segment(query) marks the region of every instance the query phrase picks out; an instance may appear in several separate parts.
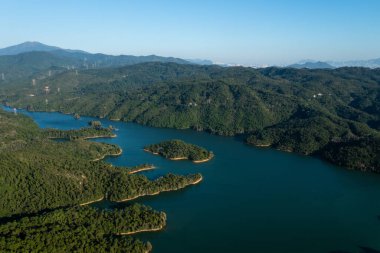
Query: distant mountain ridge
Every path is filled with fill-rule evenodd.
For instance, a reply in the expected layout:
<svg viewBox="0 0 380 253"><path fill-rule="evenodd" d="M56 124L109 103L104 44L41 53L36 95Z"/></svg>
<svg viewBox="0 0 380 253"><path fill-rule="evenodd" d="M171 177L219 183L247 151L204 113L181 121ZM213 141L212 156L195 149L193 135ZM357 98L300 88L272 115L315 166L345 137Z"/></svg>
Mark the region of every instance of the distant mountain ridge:
<svg viewBox="0 0 380 253"><path fill-rule="evenodd" d="M340 61L329 61L328 63L334 66L335 67L361 67L376 68L380 68L380 58L376 58L378 59L362 60L343 61L339 62Z"/></svg>
<svg viewBox="0 0 380 253"><path fill-rule="evenodd" d="M98 53L94 54L80 50L64 49L55 46L51 46L43 44L39 42L25 42L20 44L0 49L0 56L8 56L8 58L22 54L33 52L45 52L49 53L55 57L62 57L69 58L76 61L75 67L81 65L86 68L90 68L111 67L135 64L139 63L148 62L171 62L181 64L191 64L190 62L179 58L169 57L165 57L153 55L144 56L122 55L117 56Z"/></svg>
<svg viewBox="0 0 380 253"><path fill-rule="evenodd" d="M186 61L188 61L194 64L201 65L212 65L214 64L213 61L205 59L186 59Z"/></svg>
<svg viewBox="0 0 380 253"><path fill-rule="evenodd" d="M20 44L0 49L0 73L1 81L8 81L20 78L28 78L38 73L43 72L42 76L47 76L54 72L60 72L71 69L96 69L112 67L117 67L142 63L149 62L176 63L179 64L201 64L200 60L190 61L173 57L166 57L154 55L143 56L123 55L118 56L102 54L98 53L94 54L80 50L64 49L54 46L45 45L39 42L25 42Z"/></svg>
<svg viewBox="0 0 380 253"><path fill-rule="evenodd" d="M325 62L317 61L319 62L307 62L300 64L293 64L288 66L288 67L292 68L303 69L301 68L314 69L332 69L335 67Z"/></svg>
<svg viewBox="0 0 380 253"><path fill-rule="evenodd" d="M300 61L294 64L289 65L286 67L296 68L301 69L299 68L316 69L336 68L345 67L359 67L376 68L380 68L380 58L375 58L377 59L362 60L340 61L317 61L309 59Z"/></svg>
<svg viewBox="0 0 380 253"><path fill-rule="evenodd" d="M16 55L22 53L36 51L43 51L47 52L57 50L62 50L61 48L53 46L49 46L41 43L39 42L35 42L28 41L17 45L11 46L4 48L0 49L0 55Z"/></svg>
<svg viewBox="0 0 380 253"><path fill-rule="evenodd" d="M76 59L52 54L51 52L43 51L29 51L31 52L26 52L15 55L6 55L0 56L0 70L2 81L9 81L21 78L26 78L42 71L45 72L45 75L49 75L49 71L51 73L57 71L64 71L68 69L75 68L83 68L80 62Z"/></svg>
<svg viewBox="0 0 380 253"><path fill-rule="evenodd" d="M110 55L99 53L90 53L82 50L64 49L54 46L47 45L39 42L32 41L28 41L23 43L16 45L0 49L0 56L11 55L16 55L24 53L35 52L48 52L56 56L74 58L83 61L83 65L88 65L86 66L90 68L99 67L110 67L126 65L135 64L146 62L171 62L181 64L187 64L210 65L214 63L210 60L200 59L184 59L172 57L166 57L154 55L141 56L127 55Z"/></svg>

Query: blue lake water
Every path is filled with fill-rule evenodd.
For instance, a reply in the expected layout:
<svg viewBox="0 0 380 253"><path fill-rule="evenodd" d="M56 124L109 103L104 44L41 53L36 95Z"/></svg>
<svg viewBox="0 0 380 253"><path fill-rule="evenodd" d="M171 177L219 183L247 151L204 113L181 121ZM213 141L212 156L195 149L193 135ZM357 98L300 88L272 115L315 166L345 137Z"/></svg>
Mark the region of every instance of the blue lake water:
<svg viewBox="0 0 380 253"><path fill-rule="evenodd" d="M261 149L249 146L240 140L232 137L223 137L187 130L180 130L152 128L130 123L113 122L101 119L103 126L112 125L117 128L117 138L99 140L105 142L117 144L123 149L123 154L118 157L107 158L106 161L115 165L132 166L144 163L154 164L158 169L143 173L152 179L169 172L181 174L202 173L204 179L200 184L175 192L163 193L157 196L141 198L135 201L166 212L168 217L167 226L163 231L137 235L139 239L151 241L154 253L221 252L294 253L301 252L309 253L320 252L379 252L370 250L380 250L380 175L345 170L314 158L268 149ZM143 151L145 145L174 138L202 146L214 152L215 158L208 163L197 164L187 161L170 161ZM47 128L72 129L87 126L87 122L93 118L86 117L76 120L71 116L58 113L27 112L21 111L34 119L40 127ZM97 206L111 206L107 201Z"/></svg>

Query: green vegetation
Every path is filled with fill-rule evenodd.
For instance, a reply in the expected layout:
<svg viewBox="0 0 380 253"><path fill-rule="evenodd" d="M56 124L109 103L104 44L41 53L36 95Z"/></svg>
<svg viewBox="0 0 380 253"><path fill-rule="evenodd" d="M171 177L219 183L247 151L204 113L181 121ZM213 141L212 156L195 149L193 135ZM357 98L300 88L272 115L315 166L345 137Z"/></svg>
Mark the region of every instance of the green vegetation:
<svg viewBox="0 0 380 253"><path fill-rule="evenodd" d="M76 207L60 209L34 216L23 218L17 221L12 221L6 222L0 225L0 252L91 252L124 252L129 253L134 252L138 253L145 252L151 249L151 245L131 238L130 236L126 236L118 235L121 233L132 232L145 229L150 230L159 229L165 226L166 220L166 216L164 213L155 211L147 207L136 204L123 209L116 209L112 211L99 211L90 207Z"/></svg>
<svg viewBox="0 0 380 253"><path fill-rule="evenodd" d="M131 199L134 199L141 196L150 195L154 195L166 191L178 190L183 188L189 185L199 182L202 178L201 174L188 175L187 177L171 174L160 177L152 182L147 180L145 176L134 174L133 178L131 174L123 173L124 174L118 173L114 175L112 183L108 187L107 195L109 200L114 201L120 202ZM131 186L127 188L119 186L126 185Z"/></svg>
<svg viewBox="0 0 380 253"><path fill-rule="evenodd" d="M152 55L148 56L136 56L126 55L116 56L100 54L92 54L81 51L69 51L57 48L56 49L42 50L35 50L28 52L23 52L18 54L0 55L0 73L5 73L5 82L11 82L18 79L24 79L32 77L39 81L44 79L52 75L60 73L69 70L81 71L85 69L94 69L128 65L146 62L172 62L180 64L189 64L189 62L182 59L170 57L164 57Z"/></svg>
<svg viewBox="0 0 380 253"><path fill-rule="evenodd" d="M143 175L129 173L136 168L121 168L96 160L108 155L120 154L120 148L114 145L83 140L101 133L111 133L109 129L93 128L65 131L39 129L31 119L23 115L16 115L0 110L0 216L3 220L0 224L0 251L21 252L93 251L108 252L145 252L150 247L136 239L115 237L115 233L161 227L165 225L162 214L143 207L132 206L129 210L101 212L85 207L78 207L78 205L106 198L112 201L119 201L144 195L155 194L161 191L176 190L198 182L201 178L200 174L183 176L169 174L152 181ZM69 141L55 142L49 138L54 137L65 138Z"/></svg>
<svg viewBox="0 0 380 253"><path fill-rule="evenodd" d="M97 129L101 129L101 127L102 125L100 121L96 121L94 120L87 123L93 128Z"/></svg>
<svg viewBox="0 0 380 253"><path fill-rule="evenodd" d="M6 83L21 79L28 77L36 77L37 72L40 78L47 78L49 74L59 73L64 71L69 66L76 64L76 60L52 54L48 52L26 52L26 53L15 55L8 55L0 56L0 72L4 74ZM31 85L31 81L28 83Z"/></svg>
<svg viewBox="0 0 380 253"><path fill-rule="evenodd" d="M64 131L56 129L48 129L44 131L45 135L49 138L67 139L70 140L81 139L96 138L100 137L104 138L111 137L115 137L115 135L112 131L112 130L105 128L100 128L92 127L90 128L84 128L77 130L66 130Z"/></svg>
<svg viewBox="0 0 380 253"><path fill-rule="evenodd" d="M0 71L5 74L5 80L0 80L0 102L32 111L58 111L72 114L77 118L84 115L138 123L151 126L190 129L228 136L243 135L250 144L321 157L333 163L347 168L380 172L380 69L348 68L311 70L307 69L273 68L257 69L238 67L201 66L170 63L146 63L117 68L89 69L83 63L81 54L72 55L62 52L36 52L0 57ZM89 122L91 127L78 130L63 131L51 129L41 130L27 117L0 111L0 218L0 251L11 252L58 251L146 252L151 246L128 236L121 236L116 234L139 230L160 228L165 225L165 216L146 207L134 205L125 209L101 212L90 207L78 205L105 198L112 201L121 201L165 191L176 190L198 182L203 178L200 174L181 176L169 174L152 181L140 174L131 173L141 167L127 168L115 167L98 160L107 155L118 155L122 150L115 145L85 141L86 137L113 137L112 129L102 128L98 121ZM201 148L178 141L171 141L145 147L151 151L169 158L185 157L191 160L202 160L210 156L209 152ZM147 60L127 57L112 58L110 65L105 61L94 68L136 63ZM88 60L94 64L104 58L100 55ZM66 142L55 142L51 138L63 138ZM149 60L163 60L151 56Z"/></svg>
<svg viewBox="0 0 380 253"><path fill-rule="evenodd" d="M338 139L377 138L380 128L380 69L353 68L323 69L307 69L273 68L258 69L239 67L230 67L185 65L170 63L144 63L118 68L81 71L78 75L73 71L62 72L40 81L35 87L21 81L16 84L4 85L0 89L0 100L13 106L33 109L39 111L58 111L118 120L136 122L145 125L183 129L189 128L221 135L246 135L248 143L255 145L265 145L310 155L319 155L324 148ZM52 91L47 96L43 90L44 85L50 85ZM45 103L45 98L49 98L49 104ZM55 92L59 86L61 92ZM355 168L365 170L362 166ZM35 96L29 97L32 92Z"/></svg>
<svg viewBox="0 0 380 253"><path fill-rule="evenodd" d="M155 168L153 164L141 164L136 166L130 167L128 168L128 172L131 174L136 173L140 171L149 170L151 170Z"/></svg>
<svg viewBox="0 0 380 253"><path fill-rule="evenodd" d="M196 162L199 161L204 161L212 158L213 156L212 152L210 152L203 148L195 145L186 143L180 140L170 140L166 141L156 144L149 145L145 147L144 146L144 150L160 155L166 158L174 160L179 159L188 159Z"/></svg>
<svg viewBox="0 0 380 253"><path fill-rule="evenodd" d="M370 170L370 171L379 172L380 164L380 138L372 137L363 137L365 138L342 140L337 140L333 142L328 145L320 152L322 157L338 165L353 169Z"/></svg>

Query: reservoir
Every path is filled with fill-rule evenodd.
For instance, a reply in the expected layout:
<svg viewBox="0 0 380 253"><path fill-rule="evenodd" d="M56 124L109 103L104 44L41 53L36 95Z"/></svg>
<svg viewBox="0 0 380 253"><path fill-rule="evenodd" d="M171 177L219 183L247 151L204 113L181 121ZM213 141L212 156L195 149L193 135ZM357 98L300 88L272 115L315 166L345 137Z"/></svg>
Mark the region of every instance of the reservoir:
<svg viewBox="0 0 380 253"><path fill-rule="evenodd" d="M95 140L119 145L124 150L120 157L109 157L104 161L121 166L133 166L145 163L154 164L156 170L141 172L152 180L167 173L184 174L201 173L204 180L199 184L174 192L167 192L160 195L140 198L134 201L167 213L167 226L163 231L136 235L139 239L152 242L154 253L235 252L280 253L297 253L380 252L380 175L349 170L331 165L318 159L270 149L261 149L246 145L240 138L224 137L188 130L178 130L146 127L132 123L115 122L101 119L103 126L113 125L116 129L117 138ZM145 145L169 139L180 139L186 142L198 145L214 152L215 157L207 163L196 164L189 161L170 161L143 151ZM32 117L41 128L74 129L87 126L87 122L95 118L86 117L76 120L71 116L58 113L18 111ZM93 206L105 208L112 208L122 205L129 205L129 202L118 205L104 201Z"/></svg>

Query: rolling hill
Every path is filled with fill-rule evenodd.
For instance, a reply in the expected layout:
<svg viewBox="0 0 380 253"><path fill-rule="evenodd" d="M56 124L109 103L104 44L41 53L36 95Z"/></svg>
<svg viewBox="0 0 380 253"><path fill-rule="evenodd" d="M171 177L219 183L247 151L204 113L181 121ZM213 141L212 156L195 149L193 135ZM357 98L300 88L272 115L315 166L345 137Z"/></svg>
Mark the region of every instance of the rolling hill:
<svg viewBox="0 0 380 253"><path fill-rule="evenodd" d="M1 49L0 50L0 67L1 81L13 80L23 78L29 78L40 72L40 76L45 77L50 71L60 72L69 69L95 69L129 65L147 62L171 62L179 64L193 64L190 62L182 59L171 57L165 57L153 55L143 56L121 55L117 56L102 54L93 54L79 50L63 49L56 47L47 45L37 42L26 42L21 44Z"/></svg>
<svg viewBox="0 0 380 253"><path fill-rule="evenodd" d="M81 71L77 72L73 70L63 72L42 80L33 88L29 84L3 87L0 91L0 98L3 103L32 110L50 110L109 118L115 120L130 121L152 126L184 129L188 128L223 135L242 135L247 138L247 142L257 146L264 146L311 155L322 156L333 153L353 157L352 147L369 138L376 148L380 127L380 70L360 68L318 69L271 68L259 69L239 67L226 68L214 65L209 66L189 65L170 63L143 63L123 67ZM380 171L375 165L380 156L373 155L377 148L368 149L373 160L350 167L363 170ZM45 95L44 88L47 84L52 91Z"/></svg>

